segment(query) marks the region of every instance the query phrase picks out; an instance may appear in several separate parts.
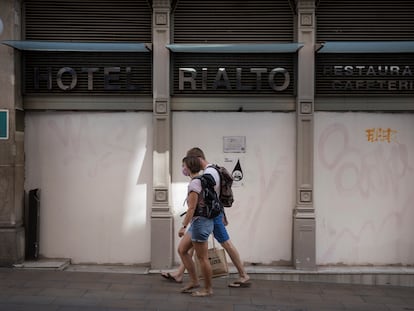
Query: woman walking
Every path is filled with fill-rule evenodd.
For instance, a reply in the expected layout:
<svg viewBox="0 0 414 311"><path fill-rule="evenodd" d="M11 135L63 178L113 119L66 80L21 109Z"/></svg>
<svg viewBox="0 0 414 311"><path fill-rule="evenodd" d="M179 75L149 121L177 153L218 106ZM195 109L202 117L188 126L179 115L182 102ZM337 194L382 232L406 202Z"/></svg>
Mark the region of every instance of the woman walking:
<svg viewBox="0 0 414 311"><path fill-rule="evenodd" d="M186 229L189 225L190 227L188 231L191 232L191 243L185 238L181 240L178 251L182 261L190 276L190 283L181 290L185 293L190 292L193 297L203 297L212 295L212 272L210 263L208 257L208 239L214 228L214 220L203 216L203 214L199 207L202 200L201 192L202 188L200 179L196 178L201 170L201 165L199 159L194 156L188 156L183 159L183 170L187 170L191 180L188 186L187 206L188 206L187 212L180 229L178 233L180 237L185 237ZM188 252L193 246L200 264L201 271L204 279L204 289L195 292L191 291L198 286L198 278L195 272L194 263Z"/></svg>

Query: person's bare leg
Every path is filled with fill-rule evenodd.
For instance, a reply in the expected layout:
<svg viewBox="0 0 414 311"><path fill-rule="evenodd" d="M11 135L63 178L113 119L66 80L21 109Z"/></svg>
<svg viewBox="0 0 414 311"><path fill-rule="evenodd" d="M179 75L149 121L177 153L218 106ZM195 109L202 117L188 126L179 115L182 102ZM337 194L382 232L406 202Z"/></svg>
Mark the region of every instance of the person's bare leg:
<svg viewBox="0 0 414 311"><path fill-rule="evenodd" d="M182 238L179 244L178 251L180 257L182 261L184 268L187 269L190 278L190 282L180 291L185 292L190 289L199 287L199 282L198 278L196 274L195 267L192 257L193 252L192 250L190 255L190 251L193 247L191 239L191 234L187 233L182 237Z"/></svg>
<svg viewBox="0 0 414 311"><path fill-rule="evenodd" d="M178 283L182 283L184 276L185 271L186 269L183 263L181 263L178 269L174 271L167 273ZM193 257L194 250L193 246L188 252L191 257ZM167 275L168 274L164 272L163 275Z"/></svg>
<svg viewBox="0 0 414 311"><path fill-rule="evenodd" d="M202 274L204 278L204 289L193 293L192 296L200 297L212 295L213 292L212 287L212 271L210 263L208 257L208 242L193 242L194 248L198 259L200 263L200 267Z"/></svg>
<svg viewBox="0 0 414 311"><path fill-rule="evenodd" d="M225 241L221 244L228 254L236 268L239 274L239 279L236 281L243 283L247 283L250 279L249 275L248 275L240 258L240 256L237 250L230 240Z"/></svg>
<svg viewBox="0 0 414 311"><path fill-rule="evenodd" d="M181 263L177 270L170 272L162 272L162 276L178 283L182 283L184 274L185 272L185 267L183 263Z"/></svg>

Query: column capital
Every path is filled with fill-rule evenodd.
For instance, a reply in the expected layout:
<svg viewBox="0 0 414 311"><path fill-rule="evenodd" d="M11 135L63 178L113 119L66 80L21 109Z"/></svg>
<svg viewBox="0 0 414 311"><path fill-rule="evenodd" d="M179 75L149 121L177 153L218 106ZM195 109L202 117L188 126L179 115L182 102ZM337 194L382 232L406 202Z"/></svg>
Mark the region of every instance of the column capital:
<svg viewBox="0 0 414 311"><path fill-rule="evenodd" d="M297 2L296 6L298 10L303 9L315 9L316 5L315 4L315 0L297 0Z"/></svg>
<svg viewBox="0 0 414 311"><path fill-rule="evenodd" d="M157 98L159 99L154 99L154 107L153 107L155 116L156 115L168 115L170 111L170 106L169 108L170 103L168 98Z"/></svg>
<svg viewBox="0 0 414 311"><path fill-rule="evenodd" d="M314 0L311 1L307 0L298 0L297 7L297 12L298 16L297 23L298 35L299 41L303 43L313 44L314 40L315 20L315 8L316 8ZM306 36L302 33L308 33L310 32L313 34L310 36ZM304 40L309 41L305 43Z"/></svg>
<svg viewBox="0 0 414 311"><path fill-rule="evenodd" d="M153 0L152 5L153 9L169 9L170 7L170 0Z"/></svg>
<svg viewBox="0 0 414 311"><path fill-rule="evenodd" d="M312 115L314 111L314 103L312 99L302 99L298 101L298 113L302 115Z"/></svg>

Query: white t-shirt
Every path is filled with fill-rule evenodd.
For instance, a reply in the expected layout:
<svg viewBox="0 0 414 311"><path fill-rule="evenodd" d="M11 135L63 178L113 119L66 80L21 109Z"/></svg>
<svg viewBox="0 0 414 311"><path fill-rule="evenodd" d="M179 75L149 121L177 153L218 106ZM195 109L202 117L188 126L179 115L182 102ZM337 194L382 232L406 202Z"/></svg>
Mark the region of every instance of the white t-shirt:
<svg viewBox="0 0 414 311"><path fill-rule="evenodd" d="M194 179L192 179L188 185L188 194L193 191L197 193L198 195L201 192L202 188L200 179L196 178Z"/></svg>

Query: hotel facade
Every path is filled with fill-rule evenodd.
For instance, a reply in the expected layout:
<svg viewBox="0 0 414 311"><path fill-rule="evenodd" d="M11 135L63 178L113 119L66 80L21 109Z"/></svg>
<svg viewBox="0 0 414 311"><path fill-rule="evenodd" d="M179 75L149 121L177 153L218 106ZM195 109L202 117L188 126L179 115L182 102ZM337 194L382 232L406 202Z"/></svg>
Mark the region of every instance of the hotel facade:
<svg viewBox="0 0 414 311"><path fill-rule="evenodd" d="M414 265L414 191L414 2L407 1L262 0L258 1L212 0L72 0L2 0L0 7L0 265L5 266L23 262L27 258L68 258L74 263L142 265L157 269L169 268L180 261L176 251L188 181L181 173L181 161L187 150L195 146L202 148L210 162L225 166L234 176L234 206L225 210L230 220L228 230L245 263L312 269L330 265Z"/></svg>

